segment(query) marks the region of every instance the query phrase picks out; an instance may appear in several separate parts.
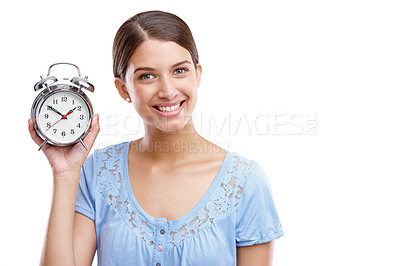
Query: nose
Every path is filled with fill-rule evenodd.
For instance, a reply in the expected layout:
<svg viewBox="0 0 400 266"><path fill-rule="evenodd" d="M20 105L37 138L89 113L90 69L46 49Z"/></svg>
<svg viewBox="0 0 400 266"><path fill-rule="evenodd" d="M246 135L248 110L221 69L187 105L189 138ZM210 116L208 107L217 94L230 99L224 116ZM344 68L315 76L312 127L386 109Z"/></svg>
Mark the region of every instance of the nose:
<svg viewBox="0 0 400 266"><path fill-rule="evenodd" d="M159 98L165 98L169 100L173 100L178 93L178 91L175 87L170 77L165 77L161 79L160 80L158 94Z"/></svg>

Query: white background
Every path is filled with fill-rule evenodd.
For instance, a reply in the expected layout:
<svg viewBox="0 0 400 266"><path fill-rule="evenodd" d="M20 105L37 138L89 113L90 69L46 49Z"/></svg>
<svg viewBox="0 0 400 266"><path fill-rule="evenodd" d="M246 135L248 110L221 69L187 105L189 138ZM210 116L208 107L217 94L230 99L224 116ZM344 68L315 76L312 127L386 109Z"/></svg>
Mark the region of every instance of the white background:
<svg viewBox="0 0 400 266"><path fill-rule="evenodd" d="M97 89L90 96L96 113L100 114L101 132L94 146L99 147L140 137L143 130L134 109L120 98L113 84L111 49L115 33L122 23L137 12L156 9L172 12L184 19L191 28L197 43L203 68L203 76L195 118L197 130L205 137L228 149L260 162L269 177L277 209L286 235L276 241L274 265L400 265L398 253L400 235L399 194L400 108L398 94L400 79L400 9L396 1L250 1L10 1L0 7L1 42L0 55L2 89L1 108L2 171L1 176L0 265L38 265L51 201L52 177L46 159L31 140L27 128L31 104L36 96L32 86L46 73L50 64L63 61L77 64Z"/></svg>

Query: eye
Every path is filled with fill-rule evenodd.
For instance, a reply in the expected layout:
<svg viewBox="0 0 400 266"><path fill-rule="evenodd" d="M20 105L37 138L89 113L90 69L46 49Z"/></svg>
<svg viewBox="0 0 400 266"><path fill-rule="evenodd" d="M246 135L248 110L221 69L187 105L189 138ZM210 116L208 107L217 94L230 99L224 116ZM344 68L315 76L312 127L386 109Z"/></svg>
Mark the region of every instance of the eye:
<svg viewBox="0 0 400 266"><path fill-rule="evenodd" d="M143 74L139 76L139 79L144 80L149 80L153 78L155 78L155 76L151 74L146 73L148 74Z"/></svg>
<svg viewBox="0 0 400 266"><path fill-rule="evenodd" d="M173 73L173 74L177 74L178 75L183 74L189 70L186 68L180 68L176 69Z"/></svg>

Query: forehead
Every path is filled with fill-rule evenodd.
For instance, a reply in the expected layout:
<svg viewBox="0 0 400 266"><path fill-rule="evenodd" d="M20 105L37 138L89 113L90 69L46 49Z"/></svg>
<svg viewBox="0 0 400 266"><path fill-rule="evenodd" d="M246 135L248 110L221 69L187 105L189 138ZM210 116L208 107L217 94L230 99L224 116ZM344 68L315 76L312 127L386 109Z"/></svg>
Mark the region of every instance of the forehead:
<svg viewBox="0 0 400 266"><path fill-rule="evenodd" d="M155 68L159 67L168 66L175 64L180 61L187 60L190 62L192 61L189 51L184 48L176 43L171 41L163 41L151 39L143 42L135 51L132 55L129 61L129 67L137 68L146 66Z"/></svg>

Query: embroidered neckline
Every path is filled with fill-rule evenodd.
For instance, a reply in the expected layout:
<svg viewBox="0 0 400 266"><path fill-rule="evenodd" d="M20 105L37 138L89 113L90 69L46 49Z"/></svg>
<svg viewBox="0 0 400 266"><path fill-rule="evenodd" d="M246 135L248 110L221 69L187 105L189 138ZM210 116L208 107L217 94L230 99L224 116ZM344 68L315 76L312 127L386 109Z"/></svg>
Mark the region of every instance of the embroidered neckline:
<svg viewBox="0 0 400 266"><path fill-rule="evenodd" d="M231 156L230 152L227 152L225 156L221 166L216 176L210 186L201 198L197 203L190 211L180 218L168 221L166 218L156 218L147 213L140 205L136 199L131 187L131 184L129 179L128 164L128 156L129 142L128 144L128 149L124 150L123 158L122 159L124 164L120 166L124 169L124 174L123 176L125 187L131 202L135 205L136 209L145 217L148 222L155 224L160 224L164 225L167 224L172 227L178 227L184 224L190 218L196 215L198 211L205 203L208 200L219 184L225 172Z"/></svg>
<svg viewBox="0 0 400 266"><path fill-rule="evenodd" d="M129 141L99 150L95 152L98 166L97 181L97 190L101 194L103 199L112 207L116 209L124 223L144 241L150 245L154 245L156 230L158 226L163 226L167 228L169 232L168 239L168 245L175 246L207 227L213 225L216 220L226 217L234 213L239 202L247 175L254 168L254 162L246 159L234 153L228 151L219 172L206 192L194 208L181 218L175 220L169 221L165 218L155 218L146 213L140 206L135 198L130 185L128 172L127 161L129 146Z"/></svg>

